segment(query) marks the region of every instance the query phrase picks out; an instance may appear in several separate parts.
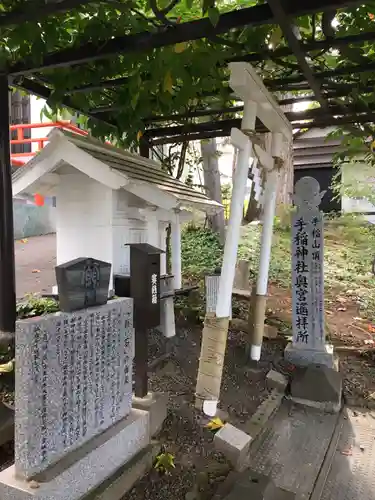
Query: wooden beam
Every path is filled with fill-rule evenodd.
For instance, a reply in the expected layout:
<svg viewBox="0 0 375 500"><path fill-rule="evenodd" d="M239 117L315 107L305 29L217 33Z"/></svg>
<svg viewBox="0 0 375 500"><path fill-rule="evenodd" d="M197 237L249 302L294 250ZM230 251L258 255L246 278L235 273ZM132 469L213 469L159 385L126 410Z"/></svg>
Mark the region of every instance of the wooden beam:
<svg viewBox="0 0 375 500"><path fill-rule="evenodd" d="M201 39L227 32L236 27L262 25L274 22L273 15L268 3L247 8L235 10L221 15L218 24L214 27L208 18L182 23L163 32L144 32L132 35L110 38L93 43L87 43L48 54L42 58L41 62L37 66L32 58L28 58L13 65L9 68L9 73L13 75L23 75L38 72L44 69L71 66L127 53L145 52L150 50L183 42ZM286 14L295 17L310 13L318 12L360 3L356 0L307 0L303 2L296 0L290 0Z"/></svg>
<svg viewBox="0 0 375 500"><path fill-rule="evenodd" d="M281 4L280 0L267 0L275 17L278 22L291 49L298 62L302 72L310 86L317 100L323 109L328 109L328 104L323 95L321 89L321 85L315 77L311 68L296 36L292 29L292 25Z"/></svg>
<svg viewBox="0 0 375 500"><path fill-rule="evenodd" d="M328 50L331 48L336 48L345 47L352 44L357 44L375 40L375 31L360 33L358 34L332 38L328 38L321 40L316 40L308 42L300 42L300 48L305 53L316 51ZM291 47L281 47L274 50L264 49L253 53L233 56L225 61L229 62L256 62L274 58L282 58L293 54Z"/></svg>
<svg viewBox="0 0 375 500"><path fill-rule="evenodd" d="M48 101L52 93L51 89L42 85L34 80L24 78L19 81L11 81L10 84L13 87L21 89L27 92L42 98ZM65 97L61 103L65 107L72 109L95 120L99 120L98 118L94 116L89 112L80 109L68 98L70 97ZM111 127L117 127L116 123L111 117L103 113L100 118L100 122L101 122Z"/></svg>
<svg viewBox="0 0 375 500"><path fill-rule="evenodd" d="M292 123L293 130L300 129L300 130L307 129L334 126L342 127L343 124L362 123L375 123L375 113L368 113L360 115L357 114L353 115L337 117L331 116L326 116L309 121L297 121ZM151 145L155 146L156 145L175 144L190 141L194 141L218 137L229 137L231 132L230 128L224 128L219 130L205 131L179 134L174 136L173 135L156 139L152 139ZM268 132L268 130L261 124L256 127L256 132L260 134Z"/></svg>
<svg viewBox="0 0 375 500"><path fill-rule="evenodd" d="M257 103L257 115L269 131L283 134L285 138L290 139L292 135L292 131L289 122L275 99L265 86L262 80L250 63L243 63L238 62L229 64L230 74L230 86L234 91L244 102L251 101Z"/></svg>

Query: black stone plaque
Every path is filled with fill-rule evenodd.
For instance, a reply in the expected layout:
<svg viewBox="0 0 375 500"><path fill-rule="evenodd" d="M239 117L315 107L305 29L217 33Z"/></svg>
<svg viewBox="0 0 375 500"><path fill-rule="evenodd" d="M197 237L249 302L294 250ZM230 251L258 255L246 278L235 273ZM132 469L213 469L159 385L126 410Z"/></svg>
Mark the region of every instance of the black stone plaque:
<svg viewBox="0 0 375 500"><path fill-rule="evenodd" d="M111 270L111 264L91 258L78 258L55 267L59 298L60 310L64 312L70 312L85 308L106 304L108 300L109 285Z"/></svg>

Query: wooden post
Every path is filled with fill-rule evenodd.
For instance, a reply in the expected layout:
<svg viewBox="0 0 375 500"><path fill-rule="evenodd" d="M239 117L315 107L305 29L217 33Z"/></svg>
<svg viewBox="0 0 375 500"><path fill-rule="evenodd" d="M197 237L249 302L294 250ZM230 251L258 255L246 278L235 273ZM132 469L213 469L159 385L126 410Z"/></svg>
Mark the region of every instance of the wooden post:
<svg viewBox="0 0 375 500"><path fill-rule="evenodd" d="M172 274L174 277L174 289L176 290L181 289L182 285L182 274L181 251L181 227L179 214L175 212L175 220L171 224L171 262Z"/></svg>
<svg viewBox="0 0 375 500"><path fill-rule="evenodd" d="M234 177L231 203L230 208L230 215L227 228L222 268L219 287L218 301L216 308L216 314L217 318L222 318L229 317L232 297L232 293L237 257L238 245L239 241L241 224L243 216L243 210L252 144L251 140L241 132L238 131L238 138L234 136L235 132L232 129L232 143L238 147L239 151L236 169ZM257 104L250 101L245 103L244 116L242 123L242 129L247 130L254 130L255 126Z"/></svg>
<svg viewBox="0 0 375 500"><path fill-rule="evenodd" d="M263 338L267 298L269 268L270 264L274 220L275 214L277 190L280 175L280 171L276 163L274 169L267 172L267 177L264 198L264 208L260 252L260 258L256 290L254 301L252 305L254 309L249 316L250 325L249 326L251 342L250 357L252 361L259 361L261 356L261 350ZM273 157L280 158L281 140L281 134L273 134L272 139Z"/></svg>
<svg viewBox="0 0 375 500"><path fill-rule="evenodd" d="M13 204L12 193L12 182L10 156L9 110L9 97L8 78L6 74L0 74L0 108L1 112L0 117L0 344L9 346L14 340L16 313L15 267L14 254Z"/></svg>
<svg viewBox="0 0 375 500"><path fill-rule="evenodd" d="M140 156L144 157L145 158L150 158L150 147L147 141L142 137L139 144L139 150Z"/></svg>
<svg viewBox="0 0 375 500"><path fill-rule="evenodd" d="M252 144L251 139L241 131L237 129L232 129L231 137L233 145L239 149L239 153L235 171L229 219L224 249L224 253L219 284L219 290L216 308L216 315L206 315L202 336L201 351L197 379L195 408L204 410L205 402L210 400L214 406L219 399L228 331L233 286L244 203ZM257 104L248 100L245 104L242 130L253 131L255 127Z"/></svg>

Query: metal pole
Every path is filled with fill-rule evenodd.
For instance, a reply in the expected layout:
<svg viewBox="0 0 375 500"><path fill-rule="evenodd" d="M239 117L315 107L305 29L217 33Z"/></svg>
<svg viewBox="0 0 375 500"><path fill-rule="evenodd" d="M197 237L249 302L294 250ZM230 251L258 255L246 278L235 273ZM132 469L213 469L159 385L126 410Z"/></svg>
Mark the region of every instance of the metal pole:
<svg viewBox="0 0 375 500"><path fill-rule="evenodd" d="M10 156L9 115L9 99L8 76L5 74L0 74L0 185L0 345L9 345L14 339L16 312L15 272L14 249L13 211L12 184Z"/></svg>

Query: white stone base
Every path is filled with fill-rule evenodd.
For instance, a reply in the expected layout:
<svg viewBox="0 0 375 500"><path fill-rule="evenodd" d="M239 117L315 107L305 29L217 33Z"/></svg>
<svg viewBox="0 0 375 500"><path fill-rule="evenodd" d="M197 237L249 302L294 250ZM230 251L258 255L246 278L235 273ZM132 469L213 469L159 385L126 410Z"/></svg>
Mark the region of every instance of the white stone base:
<svg viewBox="0 0 375 500"><path fill-rule="evenodd" d="M319 365L324 365L331 369L335 368L335 360L333 350L333 346L327 343L324 350L320 350L296 347L290 342L284 350L284 358L289 362L294 365L298 366Z"/></svg>
<svg viewBox="0 0 375 500"><path fill-rule="evenodd" d="M0 500L78 500L97 487L150 443L149 413L145 411L133 409L128 417L119 422L100 435L94 438L80 448L74 451L48 470L36 477L34 481L27 481L15 477L14 465L0 473Z"/></svg>

